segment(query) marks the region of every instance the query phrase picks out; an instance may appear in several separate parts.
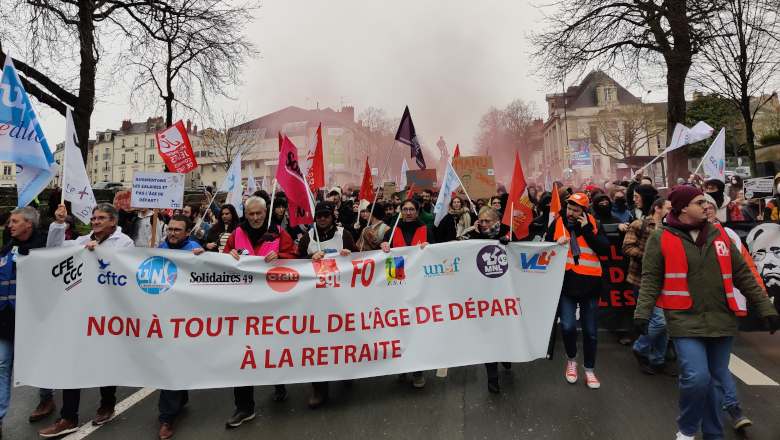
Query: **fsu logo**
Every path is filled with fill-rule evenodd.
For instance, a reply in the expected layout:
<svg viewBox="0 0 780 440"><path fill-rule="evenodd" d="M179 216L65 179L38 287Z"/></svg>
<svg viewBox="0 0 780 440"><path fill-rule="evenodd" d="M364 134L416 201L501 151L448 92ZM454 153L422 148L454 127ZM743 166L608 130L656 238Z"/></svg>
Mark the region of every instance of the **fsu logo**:
<svg viewBox="0 0 780 440"><path fill-rule="evenodd" d="M335 288L340 287L340 273L335 260L329 259L323 259L316 261L312 261L313 266L317 279L316 288Z"/></svg>
<svg viewBox="0 0 780 440"><path fill-rule="evenodd" d="M406 277L405 274L404 261L404 257L392 257L386 259L386 269L385 267L386 277L389 285L398 285L405 284Z"/></svg>

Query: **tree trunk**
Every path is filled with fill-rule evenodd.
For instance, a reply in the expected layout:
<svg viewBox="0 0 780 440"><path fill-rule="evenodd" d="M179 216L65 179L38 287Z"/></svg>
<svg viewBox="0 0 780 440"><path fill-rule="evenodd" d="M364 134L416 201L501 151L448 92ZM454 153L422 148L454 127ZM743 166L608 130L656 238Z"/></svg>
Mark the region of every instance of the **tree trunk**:
<svg viewBox="0 0 780 440"><path fill-rule="evenodd" d="M671 137L677 123L685 124L686 101L685 98L685 81L691 65L690 58L687 61L679 59L678 55L673 53L667 57L667 81L668 95L667 99L668 103L667 120L667 144ZM678 178L683 178L686 182L690 174L688 167L688 149L690 148L686 145L675 150L667 154L666 158L668 169L668 185L670 188L676 185ZM678 58L670 62L670 58Z"/></svg>
<svg viewBox="0 0 780 440"><path fill-rule="evenodd" d="M744 92L742 98L741 112L744 120L748 154L751 177L757 177L757 169L755 151L755 135L753 127L753 119L751 118L750 103L750 99Z"/></svg>
<svg viewBox="0 0 780 440"><path fill-rule="evenodd" d="M73 110L74 125L83 159L86 164L89 151L90 119L94 110L97 61L95 57L94 14L94 3L88 0L78 0L78 10L80 50L80 61L78 105Z"/></svg>

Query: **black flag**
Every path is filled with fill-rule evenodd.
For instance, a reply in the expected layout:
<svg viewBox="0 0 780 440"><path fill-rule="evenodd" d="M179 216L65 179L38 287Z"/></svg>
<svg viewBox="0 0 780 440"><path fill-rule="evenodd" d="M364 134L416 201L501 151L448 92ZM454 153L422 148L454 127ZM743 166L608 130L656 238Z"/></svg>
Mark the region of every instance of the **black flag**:
<svg viewBox="0 0 780 440"><path fill-rule="evenodd" d="M395 139L400 142L410 146L411 148L411 157L416 159L416 163L420 170L425 170L426 166L422 152L410 114L409 110L407 105L402 118Z"/></svg>

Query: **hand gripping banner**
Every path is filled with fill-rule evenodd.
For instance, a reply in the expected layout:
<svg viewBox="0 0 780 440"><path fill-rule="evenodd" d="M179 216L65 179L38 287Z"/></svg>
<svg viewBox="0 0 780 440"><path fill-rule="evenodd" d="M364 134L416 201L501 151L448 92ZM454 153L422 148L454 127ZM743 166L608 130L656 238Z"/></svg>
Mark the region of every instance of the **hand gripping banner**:
<svg viewBox="0 0 780 440"><path fill-rule="evenodd" d="M18 261L15 384L64 389L113 385L179 389L194 389L350 379L498 361L525 362L544 357L563 279L566 249L554 243L513 243L505 247L494 241L471 240L464 242L394 249L389 254L378 251L354 253L347 257L329 254L322 260L277 260L267 265L261 257L243 257L239 263L226 254L205 253L196 257L190 251L129 248L96 248L94 253L82 248L64 247L36 250Z"/></svg>

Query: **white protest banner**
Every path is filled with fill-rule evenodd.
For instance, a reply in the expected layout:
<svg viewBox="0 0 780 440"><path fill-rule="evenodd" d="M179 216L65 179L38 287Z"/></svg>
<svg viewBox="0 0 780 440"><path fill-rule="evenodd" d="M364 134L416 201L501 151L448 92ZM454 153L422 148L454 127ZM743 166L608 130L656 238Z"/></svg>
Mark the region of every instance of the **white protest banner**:
<svg viewBox="0 0 780 440"><path fill-rule="evenodd" d="M705 173L710 179L717 179L725 182L725 128L722 128L718 135L708 150L702 158L702 162Z"/></svg>
<svg viewBox="0 0 780 440"><path fill-rule="evenodd" d="M42 248L18 259L15 356L15 384L64 389L114 385L172 389L193 389L337 380L484 363L497 360L523 362L545 358L566 264L566 249L554 243L513 243L506 246L485 239L459 242L393 249L390 253L371 251L313 261L307 259L264 261L263 257L242 257L238 263L230 255L155 249L97 247L93 252L77 247Z"/></svg>
<svg viewBox="0 0 780 440"><path fill-rule="evenodd" d="M71 201L71 211L79 220L85 224L90 224L93 209L97 204L91 186L90 182L80 150L79 151L75 127L73 122L70 107L66 106L66 125L65 150L64 159L65 163L63 171L63 190L64 200Z"/></svg>
<svg viewBox="0 0 780 440"><path fill-rule="evenodd" d="M771 195L773 191L772 185L773 183L773 177L768 177L766 178L761 178L745 179L743 183L744 194L746 199L750 199L754 198L754 193L761 193L764 195Z"/></svg>
<svg viewBox="0 0 780 440"><path fill-rule="evenodd" d="M184 178L184 174L172 173L150 172L143 172L135 171L133 175L133 179L131 199L131 206L138 208L181 209L183 206Z"/></svg>

